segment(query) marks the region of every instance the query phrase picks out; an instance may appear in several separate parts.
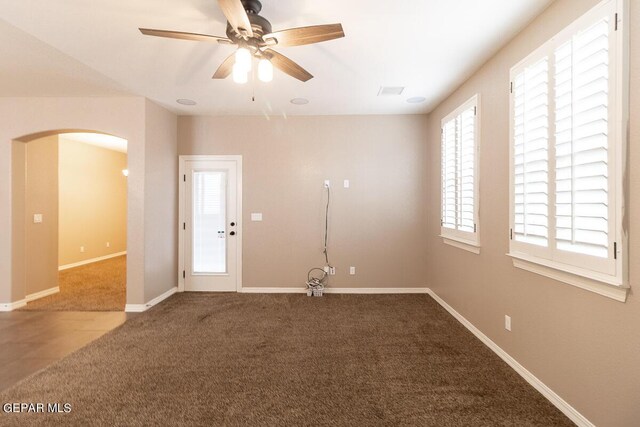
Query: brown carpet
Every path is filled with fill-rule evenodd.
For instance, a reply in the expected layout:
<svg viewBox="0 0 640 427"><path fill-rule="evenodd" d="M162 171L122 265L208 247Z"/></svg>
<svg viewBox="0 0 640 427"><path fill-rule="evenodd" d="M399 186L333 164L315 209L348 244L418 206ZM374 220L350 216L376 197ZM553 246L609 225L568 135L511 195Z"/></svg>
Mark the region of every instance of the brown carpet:
<svg viewBox="0 0 640 427"><path fill-rule="evenodd" d="M27 311L124 311L126 300L126 255L58 272L60 292L28 303L22 310Z"/></svg>
<svg viewBox="0 0 640 427"><path fill-rule="evenodd" d="M71 403L72 411L67 414L0 414L2 425L202 425L310 425L531 426L569 426L570 421L427 295L330 295L315 299L300 295L210 294L177 294L45 370L38 373L0 395L0 402L50 402Z"/></svg>

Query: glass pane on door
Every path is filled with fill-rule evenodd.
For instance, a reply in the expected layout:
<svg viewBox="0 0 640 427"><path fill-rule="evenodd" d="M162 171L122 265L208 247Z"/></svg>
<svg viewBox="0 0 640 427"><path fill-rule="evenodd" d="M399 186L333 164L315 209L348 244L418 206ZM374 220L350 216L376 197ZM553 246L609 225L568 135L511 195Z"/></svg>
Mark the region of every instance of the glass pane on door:
<svg viewBox="0 0 640 427"><path fill-rule="evenodd" d="M193 227L193 273L197 274L216 273L226 273L226 193L227 171L193 171L193 217L192 221Z"/></svg>

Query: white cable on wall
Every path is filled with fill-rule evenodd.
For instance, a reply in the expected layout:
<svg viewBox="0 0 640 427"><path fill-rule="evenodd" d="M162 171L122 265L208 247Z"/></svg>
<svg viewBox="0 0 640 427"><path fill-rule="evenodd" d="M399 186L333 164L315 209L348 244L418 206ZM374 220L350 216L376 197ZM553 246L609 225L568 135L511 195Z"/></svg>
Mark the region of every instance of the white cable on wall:
<svg viewBox="0 0 640 427"><path fill-rule="evenodd" d="M325 219L324 240L323 253L325 257L325 269L316 267L309 270L306 284L307 286L309 296L322 296L324 288L324 283L328 275L328 270L332 268L329 261L328 248L328 219L330 203L330 187L326 185L327 193L327 201L325 211ZM314 277L312 273L317 272L322 273L319 275Z"/></svg>

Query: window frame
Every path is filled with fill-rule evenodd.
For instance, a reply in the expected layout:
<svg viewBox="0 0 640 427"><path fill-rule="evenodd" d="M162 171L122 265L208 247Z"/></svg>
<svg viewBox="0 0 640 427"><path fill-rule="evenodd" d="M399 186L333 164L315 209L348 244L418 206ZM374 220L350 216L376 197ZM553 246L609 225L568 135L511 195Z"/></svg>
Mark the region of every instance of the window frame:
<svg viewBox="0 0 640 427"><path fill-rule="evenodd" d="M628 230L623 229L623 219L625 212L624 186L626 173L626 157L628 141L626 132L629 116L628 25L626 19L628 15L628 2L624 0L605 0L588 11L513 67L510 71L511 90L509 101L510 120L509 149L509 228L509 254L513 259L514 266L558 280L624 302L629 290L627 261ZM611 16L609 39L610 58L609 69L610 88L608 116L609 128L608 162L609 172L608 186L609 198L609 241L610 255L606 259L556 249L556 223L555 206L556 202L555 105L555 50L571 39L578 31L586 29L605 16ZM548 219L549 229L548 244L546 248L515 240L513 231L515 227L514 97L513 85L516 77L528 66L536 63L546 57L549 62L549 87L548 182L549 202Z"/></svg>
<svg viewBox="0 0 640 427"><path fill-rule="evenodd" d="M441 136L440 145L441 149L440 162L440 174L441 180L440 185L441 193L440 204L441 228L440 235L444 243L476 254L480 254L480 226L479 209L480 205L479 194L479 167L481 119L480 94L475 94L450 113L445 116L441 121ZM444 166L442 162L444 143L444 129L446 124L455 119L463 113L472 108L474 109L474 164L473 168L474 186L474 232L470 232L461 230L444 227L443 222L443 207L444 203L443 184L443 170Z"/></svg>

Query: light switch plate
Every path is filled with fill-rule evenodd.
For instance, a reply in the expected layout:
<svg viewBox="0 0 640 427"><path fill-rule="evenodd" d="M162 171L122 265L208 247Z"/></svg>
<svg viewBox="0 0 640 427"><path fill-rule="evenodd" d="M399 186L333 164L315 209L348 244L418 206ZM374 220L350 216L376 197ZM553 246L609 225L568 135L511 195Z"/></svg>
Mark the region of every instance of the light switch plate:
<svg viewBox="0 0 640 427"><path fill-rule="evenodd" d="M344 188L350 188L350 181L347 179L345 179L343 183Z"/></svg>
<svg viewBox="0 0 640 427"><path fill-rule="evenodd" d="M43 221L43 215L41 214L34 214L33 217L33 223L42 223Z"/></svg>
<svg viewBox="0 0 640 427"><path fill-rule="evenodd" d="M251 213L251 221L262 221L262 213Z"/></svg>

